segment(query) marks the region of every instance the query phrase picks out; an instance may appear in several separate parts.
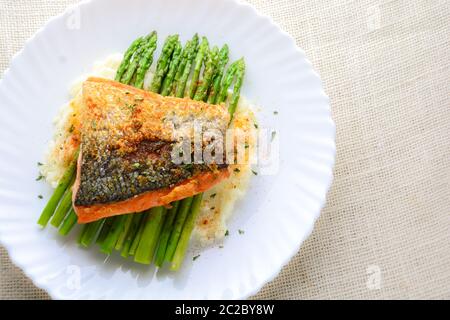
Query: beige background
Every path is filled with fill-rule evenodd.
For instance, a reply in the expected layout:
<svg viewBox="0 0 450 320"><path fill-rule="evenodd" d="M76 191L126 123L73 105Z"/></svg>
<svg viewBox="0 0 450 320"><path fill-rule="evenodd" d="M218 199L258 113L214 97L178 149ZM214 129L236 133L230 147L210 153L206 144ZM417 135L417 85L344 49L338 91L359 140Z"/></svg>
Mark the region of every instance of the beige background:
<svg viewBox="0 0 450 320"><path fill-rule="evenodd" d="M311 237L307 240L300 251L275 280L265 286L256 298L294 299L323 298L450 298L450 20L450 0L357 0L308 0L288 1L250 0L260 11L270 16L297 40L321 75L332 103L333 115L337 125L337 158L334 183L328 196L328 202ZM63 11L67 5L78 1L58 0L0 0L0 71L4 71L13 55L23 47L24 42L50 17ZM20 270L12 265L5 250L0 248L0 298L48 298L46 294L33 286Z"/></svg>

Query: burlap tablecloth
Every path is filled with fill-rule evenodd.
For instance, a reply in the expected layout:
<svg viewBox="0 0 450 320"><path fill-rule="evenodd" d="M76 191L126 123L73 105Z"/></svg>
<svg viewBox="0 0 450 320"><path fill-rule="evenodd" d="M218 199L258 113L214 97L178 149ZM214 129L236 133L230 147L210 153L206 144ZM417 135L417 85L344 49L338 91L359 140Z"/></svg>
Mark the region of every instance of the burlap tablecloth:
<svg viewBox="0 0 450 320"><path fill-rule="evenodd" d="M363 0L359 1L337 0L302 0L296 1L250 0L260 11L270 16L285 30L291 34L305 51L324 81L325 89L331 99L333 115L337 125L337 158L334 183L328 196L328 202L310 238L305 242L300 251L275 280L265 286L255 298L296 299L315 298L450 298L450 19L450 0ZM63 11L74 0L0 0L0 71L4 71L14 53L21 49L24 43L48 18ZM0 298L47 298L46 293L36 288L9 259L5 250L0 248Z"/></svg>

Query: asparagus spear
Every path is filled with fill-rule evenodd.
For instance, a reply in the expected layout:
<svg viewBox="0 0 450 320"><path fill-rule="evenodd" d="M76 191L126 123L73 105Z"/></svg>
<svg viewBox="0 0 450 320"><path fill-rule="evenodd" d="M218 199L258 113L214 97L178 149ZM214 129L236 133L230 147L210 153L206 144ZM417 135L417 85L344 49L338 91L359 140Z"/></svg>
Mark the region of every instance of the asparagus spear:
<svg viewBox="0 0 450 320"><path fill-rule="evenodd" d="M214 46L212 50L207 53L207 59L205 64L205 68L202 81L200 85L197 89L194 98L194 100L202 101L206 100L208 91L212 83L213 77L217 68L219 57L219 50L217 46Z"/></svg>
<svg viewBox="0 0 450 320"><path fill-rule="evenodd" d="M75 172L78 155L78 152L76 152L72 161L59 182L50 199L44 209L38 221L38 224L45 227L50 219L54 213L57 206L74 176Z"/></svg>
<svg viewBox="0 0 450 320"><path fill-rule="evenodd" d="M149 90L154 92L159 93L161 88L162 82L164 77L168 71L171 57L176 45L178 42L178 35L170 35L166 40L163 46L162 51L157 63L156 71L154 76Z"/></svg>
<svg viewBox="0 0 450 320"><path fill-rule="evenodd" d="M126 216L126 222L125 220L123 231L121 232L115 245L115 249L117 250L121 250L132 223L134 214L132 213L127 215Z"/></svg>
<svg viewBox="0 0 450 320"><path fill-rule="evenodd" d="M173 225L177 212L180 203L181 202L177 201L172 204L172 208L165 214L167 215L161 232L160 239L155 259L155 266L161 267L164 261L164 258L166 251L168 243L173 226Z"/></svg>
<svg viewBox="0 0 450 320"><path fill-rule="evenodd" d="M58 228L62 222L66 215L68 213L72 206L72 191L70 187L66 190L66 191L55 212L50 222L54 227Z"/></svg>
<svg viewBox="0 0 450 320"><path fill-rule="evenodd" d="M172 58L170 62L169 69L165 77L164 78L161 88L161 95L166 96L170 94L172 89L175 76L177 69L181 59L182 48L181 43L177 40L173 53Z"/></svg>
<svg viewBox="0 0 450 320"><path fill-rule="evenodd" d="M172 261L172 258L175 252L181 232L190 208L194 198L190 197L182 200L181 201L180 207L176 217L174 226L170 235L166 251L164 260L168 261Z"/></svg>
<svg viewBox="0 0 450 320"><path fill-rule="evenodd" d="M153 61L153 55L157 45L157 37L156 32L155 32L150 39L146 47L145 48L143 53L138 63L138 68L136 74L136 78L134 82L134 86L140 89L142 89L144 84L144 81L146 73L151 65Z"/></svg>
<svg viewBox="0 0 450 320"><path fill-rule="evenodd" d="M68 234L76 224L77 220L77 216L73 208L71 208L66 218L62 224L59 229L59 233L64 236Z"/></svg>
<svg viewBox="0 0 450 320"><path fill-rule="evenodd" d="M106 254L111 254L112 251L124 227L126 219L127 219L127 215L120 215L115 217L108 234L103 242L101 246L101 251Z"/></svg>
<svg viewBox="0 0 450 320"><path fill-rule="evenodd" d="M137 232L136 233L131 244L128 254L133 256L136 252L137 247L138 248L146 223L149 217L149 210L144 213L143 212L143 217L141 221L140 225Z"/></svg>
<svg viewBox="0 0 450 320"><path fill-rule="evenodd" d="M185 222L175 251L172 260L170 267L171 270L174 271L178 270L183 260L188 246L192 231L193 231L197 217L199 212L203 194L197 194L193 199L191 207L191 213L187 217Z"/></svg>
<svg viewBox="0 0 450 320"><path fill-rule="evenodd" d="M116 73L115 79L116 81L120 81L122 77L127 70L129 66L132 57L136 52L141 45L144 39L143 37L140 37L135 40L132 43L125 53L122 61Z"/></svg>
<svg viewBox="0 0 450 320"><path fill-rule="evenodd" d="M101 227L105 219L101 219L85 225L85 226L78 240L78 243L86 248L90 246Z"/></svg>
<svg viewBox="0 0 450 320"><path fill-rule="evenodd" d="M228 90L232 83L234 78L237 71L238 63L240 62L236 61L230 65L225 74L222 81L221 86L220 92L217 98L216 102L220 104L221 103L225 102L228 96Z"/></svg>
<svg viewBox="0 0 450 320"><path fill-rule="evenodd" d="M102 226L99 234L96 240L96 244L100 245L101 246L106 238L108 234L113 222L113 218L106 218L105 221Z"/></svg>
<svg viewBox="0 0 450 320"><path fill-rule="evenodd" d="M135 254L134 261L139 263L146 264L150 264L152 261L156 247L165 217L166 211L165 207L155 207L150 210L149 216L145 224L140 242Z"/></svg>
<svg viewBox="0 0 450 320"><path fill-rule="evenodd" d="M152 33L144 38L144 40L137 49L136 52L128 66L127 70L122 77L120 82L127 84L130 84L136 71L138 68L144 53L146 52L146 50L153 47L153 43L156 43L156 40L157 36L155 31L152 32ZM141 76L142 74L142 70L140 74Z"/></svg>
<svg viewBox="0 0 450 320"><path fill-rule="evenodd" d="M186 49L185 56L183 60L180 64L179 69L176 76L177 83L176 84L176 89L175 96L180 98L184 97L185 93L186 84L190 74L193 61L196 55L198 48L198 36L199 35L195 34L192 40L186 45Z"/></svg>
<svg viewBox="0 0 450 320"><path fill-rule="evenodd" d="M144 214L139 213L135 213L134 215L133 213L133 220L132 220L130 228L123 245L121 253L122 257L127 258L129 255L130 248L142 221L143 221Z"/></svg>
<svg viewBox="0 0 450 320"><path fill-rule="evenodd" d="M232 119L238 103L240 96L240 91L242 86L243 80L245 73L245 62L243 58L242 58L238 60L236 75L236 80L234 86L232 96L229 105L228 110Z"/></svg>
<svg viewBox="0 0 450 320"><path fill-rule="evenodd" d="M202 40L200 44L199 49L195 58L194 69L192 78L190 86L190 91L189 95L191 99L193 99L195 95L198 86L198 82L200 74L201 69L206 55L209 49L209 45L208 41L206 37L202 37Z"/></svg>
<svg viewBox="0 0 450 320"><path fill-rule="evenodd" d="M214 76L213 84L211 89L210 90L207 103L216 104L217 97L219 93L222 79L226 64L228 63L229 58L228 53L229 55L229 49L227 45L225 44L221 49L219 53L219 60L218 64L217 71Z"/></svg>

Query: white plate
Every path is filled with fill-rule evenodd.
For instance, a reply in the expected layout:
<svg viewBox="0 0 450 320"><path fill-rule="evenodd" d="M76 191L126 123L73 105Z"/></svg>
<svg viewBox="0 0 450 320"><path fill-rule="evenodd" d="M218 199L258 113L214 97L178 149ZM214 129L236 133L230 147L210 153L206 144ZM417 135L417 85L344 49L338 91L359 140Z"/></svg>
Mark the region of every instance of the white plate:
<svg viewBox="0 0 450 320"><path fill-rule="evenodd" d="M45 289L54 298L148 298L225 299L245 298L255 293L267 282L272 279L297 251L304 240L310 233L323 205L331 181L335 152L335 128L330 115L329 101L322 89L321 81L302 51L295 46L294 40L272 23L270 19L259 14L249 5L229 0L214 1L162 0L98 0L85 2L53 19L31 39L13 60L0 84L0 239L14 261L38 286ZM280 147L280 166L277 175L258 176L253 179L248 196L237 207L230 225L230 234L223 249L209 248L194 262L188 256L180 273L155 272L154 268L137 265L114 256L106 260L96 247L86 251L78 248L73 237L61 238L51 226L42 231L35 223L45 203L36 196L42 193L47 200L52 191L44 183L34 181L38 170L36 166L52 133L51 121L60 106L67 101L69 84L78 76L90 70L93 62L115 52L124 51L134 38L157 29L160 43L168 34L179 33L183 42L197 32L208 37L212 44L229 43L232 60L245 55L248 68L242 94L262 107L257 116L262 128L276 128ZM239 235L237 229L245 229L245 234Z"/></svg>

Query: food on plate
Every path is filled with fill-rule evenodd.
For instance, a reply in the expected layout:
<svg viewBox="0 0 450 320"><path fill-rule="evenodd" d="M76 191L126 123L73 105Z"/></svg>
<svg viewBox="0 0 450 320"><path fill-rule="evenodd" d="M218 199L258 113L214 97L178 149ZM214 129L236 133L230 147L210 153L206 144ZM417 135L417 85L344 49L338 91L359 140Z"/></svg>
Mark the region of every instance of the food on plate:
<svg viewBox="0 0 450 320"><path fill-rule="evenodd" d="M245 72L245 64L242 58L228 65L229 49L227 45L211 48L206 37L199 38L197 34L182 47L178 35L167 36L157 62L153 67L154 54L157 48L157 33L153 32L135 40L123 55L114 55L96 66L93 73L77 82L72 91L73 98L62 110L56 122L57 133L51 142L41 172L55 188L37 223L44 227L49 223L58 228L60 234L67 235L77 224L84 224L77 242L87 248L95 241L104 253L111 254L115 248L125 258L132 256L136 262L147 264L154 262L160 268L166 261L172 270L177 270L181 265L193 232L204 242L211 243L226 232L225 222L233 208L235 201L244 195L251 172L250 162L254 145L255 118L245 99L239 99ZM240 135L244 136L246 150L243 162L234 162L236 149L226 150L227 142L238 140ZM211 157L196 161L196 150ZM198 126L203 134L200 140L196 140ZM229 128L235 129L228 135Z"/></svg>

